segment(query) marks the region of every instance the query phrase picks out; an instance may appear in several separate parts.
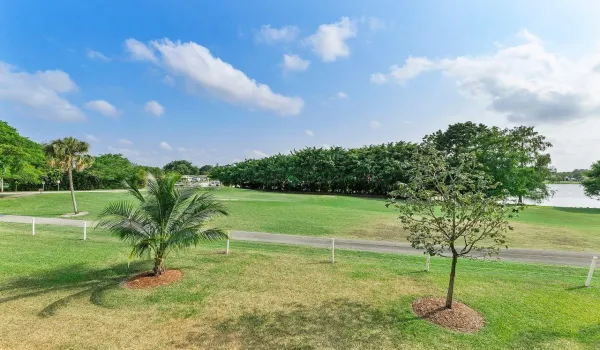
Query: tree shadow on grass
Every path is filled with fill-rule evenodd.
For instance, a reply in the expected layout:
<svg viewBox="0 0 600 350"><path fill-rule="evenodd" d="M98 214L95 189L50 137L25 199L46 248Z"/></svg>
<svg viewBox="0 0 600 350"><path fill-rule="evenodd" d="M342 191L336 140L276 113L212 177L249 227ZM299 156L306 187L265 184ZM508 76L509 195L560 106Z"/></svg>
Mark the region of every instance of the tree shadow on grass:
<svg viewBox="0 0 600 350"><path fill-rule="evenodd" d="M585 345L592 349L600 349L600 324L584 327L572 332L561 332L551 331L544 329L539 329L531 330L520 333L507 344L507 348L518 348L541 349L579 348L578 345Z"/></svg>
<svg viewBox="0 0 600 350"><path fill-rule="evenodd" d="M552 207L553 211L554 210L571 213L590 214L600 214L600 208L581 208L561 207Z"/></svg>
<svg viewBox="0 0 600 350"><path fill-rule="evenodd" d="M145 264L144 262L135 262L130 265L126 264L119 264L108 268L100 269L91 268L85 265L75 264L52 270L40 272L36 275L13 279L0 287L0 304L23 299L36 297L58 292L69 292L67 296L57 299L42 309L37 315L43 317L49 317L54 315L61 309L78 299L89 298L89 301L98 306L103 306L102 300L105 293L109 290L117 288L123 279L132 274L142 271Z"/></svg>
<svg viewBox="0 0 600 350"><path fill-rule="evenodd" d="M260 311L248 312L236 318L229 319L215 326L215 333L209 336L205 333L194 333L187 336L188 345L200 346L208 344L224 345L234 342L247 349L279 349L354 348L369 348L394 347L398 341L397 334L398 327L402 327L407 323L420 319L408 310L378 309L368 304L350 301L345 299L336 299L314 306L307 306L299 304L289 305L288 309L269 312Z"/></svg>

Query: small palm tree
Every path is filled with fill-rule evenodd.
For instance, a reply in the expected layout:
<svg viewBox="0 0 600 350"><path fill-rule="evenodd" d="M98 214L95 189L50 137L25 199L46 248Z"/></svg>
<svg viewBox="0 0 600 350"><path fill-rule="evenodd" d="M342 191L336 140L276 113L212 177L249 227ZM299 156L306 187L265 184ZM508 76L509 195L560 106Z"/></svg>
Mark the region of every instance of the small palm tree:
<svg viewBox="0 0 600 350"><path fill-rule="evenodd" d="M78 211L73 182L73 171L81 171L93 165L94 157L88 154L90 146L87 142L81 141L72 137L67 137L63 139L58 139L44 145L44 152L48 160L50 166L68 174L69 186L73 203L74 213L77 215Z"/></svg>
<svg viewBox="0 0 600 350"><path fill-rule="evenodd" d="M147 194L142 194L133 181L127 182L128 191L137 200L136 204L126 201L121 201L110 204L101 213L97 227L107 229L123 240L129 241L133 247L130 255L130 259L148 254L153 256L154 262L153 275L162 275L165 271L165 260L171 251L197 245L200 241L208 241L221 239L229 237L222 229L205 226L212 217L229 214L223 205L215 200L213 196L196 188L176 188L175 184L179 181L181 176L175 173L170 173L165 175L147 175Z"/></svg>

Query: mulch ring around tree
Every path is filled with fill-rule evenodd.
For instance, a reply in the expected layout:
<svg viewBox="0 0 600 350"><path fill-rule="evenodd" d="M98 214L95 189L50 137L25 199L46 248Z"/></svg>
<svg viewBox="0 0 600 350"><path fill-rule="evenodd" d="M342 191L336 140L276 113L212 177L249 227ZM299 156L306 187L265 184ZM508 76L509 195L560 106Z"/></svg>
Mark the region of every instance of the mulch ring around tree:
<svg viewBox="0 0 600 350"><path fill-rule="evenodd" d="M126 288L133 289L145 289L154 288L166 285L168 285L177 281L182 277L183 273L179 270L166 270L162 275L156 276L151 272L146 272L135 275L127 279L123 284Z"/></svg>
<svg viewBox="0 0 600 350"><path fill-rule="evenodd" d="M463 303L453 302L452 309L445 308L445 298L424 297L413 302L412 308L415 313L422 318L428 321L452 330L465 333L474 333L481 329L485 324L485 320L479 313Z"/></svg>

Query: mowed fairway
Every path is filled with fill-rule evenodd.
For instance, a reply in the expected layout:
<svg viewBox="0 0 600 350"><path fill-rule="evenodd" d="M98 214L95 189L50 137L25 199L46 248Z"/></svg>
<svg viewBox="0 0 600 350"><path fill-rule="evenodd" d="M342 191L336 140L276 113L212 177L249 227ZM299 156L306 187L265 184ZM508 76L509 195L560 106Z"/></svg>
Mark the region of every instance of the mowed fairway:
<svg viewBox="0 0 600 350"><path fill-rule="evenodd" d="M582 288L587 269L464 260L459 261L456 298L484 314L486 325L478 334L466 335L446 330L416 318L411 309L411 302L422 296L442 296L446 288L449 260L433 258L431 273L423 272L423 257L338 251L336 264L328 264L328 251L324 249L232 242L232 255L223 255L223 242L213 243L174 255L167 266L183 270L183 279L171 285L151 290L127 290L119 284L127 276L151 267L146 261L127 264L128 246L100 231L91 232L87 241L82 241L80 230L39 225L36 236L32 236L28 225L0 224L0 252L5 258L0 267L0 348L21 349L47 348L76 349L155 349L178 348L219 349L394 349L598 349L600 344L600 290L597 278L591 288Z"/></svg>
<svg viewBox="0 0 600 350"><path fill-rule="evenodd" d="M313 195L264 192L226 188L221 188L214 191L216 197L226 203L232 216L218 219L218 223L228 229L262 232L337 237L346 237L405 242L406 233L401 229L393 210L385 207L385 200L379 199L329 195ZM546 249L600 251L600 209L580 209L541 207L530 206L514 222L515 230L509 233L510 246ZM72 210L69 192L37 194L24 197L0 199L0 214L13 214L52 217L57 217ZM90 213L77 219L94 220L102 209L109 203L117 200L130 199L126 192L81 192L77 194L80 210Z"/></svg>

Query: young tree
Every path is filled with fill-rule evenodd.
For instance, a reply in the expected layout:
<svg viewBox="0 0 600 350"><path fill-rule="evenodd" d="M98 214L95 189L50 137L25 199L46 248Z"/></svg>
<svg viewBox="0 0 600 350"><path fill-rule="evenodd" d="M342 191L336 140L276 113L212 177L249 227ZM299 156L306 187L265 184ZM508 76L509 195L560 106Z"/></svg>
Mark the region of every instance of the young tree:
<svg viewBox="0 0 600 350"><path fill-rule="evenodd" d="M387 204L394 206L400 213L399 218L405 228L409 233L408 239L414 248L423 249L431 255L451 256L452 262L446 301L446 308L452 308L457 263L459 257L472 256L477 252L481 255L490 255L498 252L499 248L508 244L505 234L510 228L507 218L517 213L520 207L508 207L505 191L498 194L495 190L497 185L481 170L475 156L469 153L461 154L450 162L447 156L431 147L422 147L415 156L409 182L400 184L399 189L391 194L396 198L404 198L403 202L396 202L394 198Z"/></svg>
<svg viewBox="0 0 600 350"><path fill-rule="evenodd" d="M50 166L59 170L67 173L69 182L74 211L76 215L78 212L73 182L73 171L81 171L92 165L94 158L88 154L89 150L89 144L83 141L78 140L72 137L66 137L68 138L54 140L50 143L44 145L44 150Z"/></svg>
<svg viewBox="0 0 600 350"><path fill-rule="evenodd" d="M175 173L170 173L166 175L147 175L147 196L141 193L134 182L128 182L127 186L130 194L137 200L137 206L127 201L116 202L106 207L102 212L97 227L107 229L123 240L130 241L133 247L129 258L142 257L145 253L152 254L154 261L153 273L158 276L165 272L165 260L171 251L197 245L201 241L207 241L227 238L227 234L219 228L207 228L206 223L212 218L219 215L228 215L226 209L209 194L193 188L185 188L181 189L174 187L182 175Z"/></svg>
<svg viewBox="0 0 600 350"><path fill-rule="evenodd" d="M590 170L584 173L584 178L582 182L584 189L586 195L592 198L600 199L600 161L598 161L592 165Z"/></svg>

